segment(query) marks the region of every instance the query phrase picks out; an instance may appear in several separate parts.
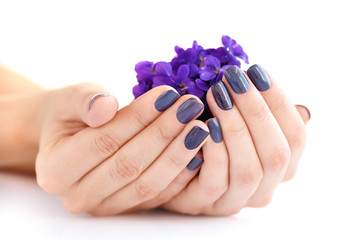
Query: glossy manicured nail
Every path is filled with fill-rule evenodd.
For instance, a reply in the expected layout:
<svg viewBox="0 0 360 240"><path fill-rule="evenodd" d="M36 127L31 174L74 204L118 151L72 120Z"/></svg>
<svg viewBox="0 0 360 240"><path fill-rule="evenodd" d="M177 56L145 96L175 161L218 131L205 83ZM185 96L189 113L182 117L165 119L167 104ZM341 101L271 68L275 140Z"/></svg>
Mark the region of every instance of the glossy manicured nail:
<svg viewBox="0 0 360 240"><path fill-rule="evenodd" d="M194 157L189 163L187 166L187 169L191 171L195 170L197 168L204 162L203 160L196 157Z"/></svg>
<svg viewBox="0 0 360 240"><path fill-rule="evenodd" d="M218 82L212 86L212 92L216 101L218 106L223 110L229 110L233 108L233 104L231 100L230 96L223 82L221 81Z"/></svg>
<svg viewBox="0 0 360 240"><path fill-rule="evenodd" d="M221 128L218 121L216 117L211 119L207 122L209 128L211 137L212 139L215 143L219 143L221 142L223 138Z"/></svg>
<svg viewBox="0 0 360 240"><path fill-rule="evenodd" d="M194 98L190 98L181 105L177 111L177 117L178 121L184 124L188 123L189 122L197 115L202 111L204 107L203 104L196 99Z"/></svg>
<svg viewBox="0 0 360 240"><path fill-rule="evenodd" d="M244 73L240 68L235 65L228 68L227 69L224 74L229 84L235 93L242 94L246 92L250 89L250 85Z"/></svg>
<svg viewBox="0 0 360 240"><path fill-rule="evenodd" d="M91 110L91 108L95 100L100 97L106 97L107 95L103 93L101 93L94 95L91 99L91 100L89 104L89 110Z"/></svg>
<svg viewBox="0 0 360 240"><path fill-rule="evenodd" d="M160 95L155 102L155 107L157 111L161 111L160 112L165 110L173 104L180 96L178 93L173 90L168 90L168 91Z"/></svg>
<svg viewBox="0 0 360 240"><path fill-rule="evenodd" d="M209 134L210 133L197 126L195 126L188 134L186 137L184 142L187 149L192 150L198 147L206 138Z"/></svg>
<svg viewBox="0 0 360 240"><path fill-rule="evenodd" d="M259 65L256 64L252 66L247 70L247 73L249 77L259 91L265 91L269 89L271 85L271 82L269 78L265 72Z"/></svg>

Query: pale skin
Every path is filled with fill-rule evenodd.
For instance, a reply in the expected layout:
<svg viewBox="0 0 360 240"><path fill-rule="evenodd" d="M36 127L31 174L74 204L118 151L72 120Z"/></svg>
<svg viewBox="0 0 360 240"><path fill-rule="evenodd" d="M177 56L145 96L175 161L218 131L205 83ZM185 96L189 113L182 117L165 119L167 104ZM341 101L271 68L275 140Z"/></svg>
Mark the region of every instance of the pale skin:
<svg viewBox="0 0 360 240"><path fill-rule="evenodd" d="M279 183L294 177L305 143L305 125L311 116L303 106L294 106L285 95L272 77L270 90L259 92L251 83L250 91L240 95L232 91L225 77L223 80L235 105L230 111L224 111L218 107L210 90L207 94L207 100L214 117L217 117L222 129L223 141L215 143L209 135L195 149L189 150L184 145L184 139L195 125L209 132L207 124L195 119L199 114L186 124L180 123L176 117L176 112L180 105L193 96L187 95L181 97L165 111L160 112L155 109L154 103L160 95L171 88L167 86L160 86L146 93L127 106L118 110L117 99L99 85L85 83L54 90L46 90L24 78L0 66L0 128L2 135L0 139L0 169L9 169L34 172L39 186L48 192L58 195L62 200L65 208L72 213L90 213L97 216L112 215L161 207L167 210L184 214L225 216L239 212L243 207L262 207L269 204L276 188ZM203 165L191 171L185 167L195 155L204 160ZM106 94L95 99L89 109L92 97L100 93Z"/></svg>

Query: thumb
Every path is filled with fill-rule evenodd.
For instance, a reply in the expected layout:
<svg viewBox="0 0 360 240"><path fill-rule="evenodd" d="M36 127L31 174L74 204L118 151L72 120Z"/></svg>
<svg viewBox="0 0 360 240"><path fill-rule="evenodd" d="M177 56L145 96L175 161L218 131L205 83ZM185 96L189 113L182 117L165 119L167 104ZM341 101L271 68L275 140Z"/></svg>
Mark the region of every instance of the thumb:
<svg viewBox="0 0 360 240"><path fill-rule="evenodd" d="M303 120L305 124L310 120L311 116L311 114L308 108L302 105L297 105L295 106L300 115Z"/></svg>
<svg viewBox="0 0 360 240"><path fill-rule="evenodd" d="M118 108L118 103L117 99L101 86L95 84L89 83L82 83L72 86L68 87L70 92L64 95L67 107L66 115L68 119L73 120L79 120L91 127L97 127L102 125L110 121L114 117L117 112Z"/></svg>

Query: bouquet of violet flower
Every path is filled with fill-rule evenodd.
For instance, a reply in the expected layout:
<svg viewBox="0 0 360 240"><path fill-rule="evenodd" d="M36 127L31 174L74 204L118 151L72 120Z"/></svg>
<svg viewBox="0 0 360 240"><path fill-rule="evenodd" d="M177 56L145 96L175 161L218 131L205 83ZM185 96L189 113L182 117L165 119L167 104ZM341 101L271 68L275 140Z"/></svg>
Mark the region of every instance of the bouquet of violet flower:
<svg viewBox="0 0 360 240"><path fill-rule="evenodd" d="M241 67L240 59L249 64L248 57L241 46L233 39L228 36L222 36L222 41L223 47L205 49L194 40L192 48L185 49L175 46L175 51L177 55L169 62L162 61L155 63L148 61L143 61L136 64L135 69L137 76L138 84L133 88L133 92L135 99L151 89L161 85L168 85L177 90L180 95L191 94L200 98L204 104L205 108L204 113L198 118L205 121L212 116L206 101L206 93L211 86L222 79L225 70L234 65Z"/></svg>

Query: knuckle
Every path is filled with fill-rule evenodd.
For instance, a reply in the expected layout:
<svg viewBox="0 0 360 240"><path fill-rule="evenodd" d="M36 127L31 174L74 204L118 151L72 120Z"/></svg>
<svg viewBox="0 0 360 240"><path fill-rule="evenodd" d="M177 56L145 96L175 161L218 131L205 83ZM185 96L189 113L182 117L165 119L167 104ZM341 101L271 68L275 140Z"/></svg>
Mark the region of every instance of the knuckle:
<svg viewBox="0 0 360 240"><path fill-rule="evenodd" d="M219 216L231 216L236 214L240 212L242 208L232 208L234 209L230 209L223 212L218 213Z"/></svg>
<svg viewBox="0 0 360 240"><path fill-rule="evenodd" d="M229 124L224 126L224 132L226 132L230 136L236 138L240 138L244 136L244 135L248 135L248 130L246 124Z"/></svg>
<svg viewBox="0 0 360 240"><path fill-rule="evenodd" d="M90 214L96 217L98 217L109 216L110 214L106 211L100 208L95 208L97 209L93 209L88 212Z"/></svg>
<svg viewBox="0 0 360 240"><path fill-rule="evenodd" d="M86 213L86 212L90 211L90 208L87 202L88 202L88 200L83 198L78 198L75 202L67 200L63 200L63 205L66 210L71 213L74 214Z"/></svg>
<svg viewBox="0 0 360 240"><path fill-rule="evenodd" d="M266 104L261 100L257 100L249 109L248 111L248 115L253 118L255 118L260 121L262 121L266 119L268 115L267 108Z"/></svg>
<svg viewBox="0 0 360 240"><path fill-rule="evenodd" d="M182 213L185 214L192 216L196 216L201 215L205 213L203 209L201 207L199 208L194 208L183 210Z"/></svg>
<svg viewBox="0 0 360 240"><path fill-rule="evenodd" d="M283 181L289 181L293 179L295 177L296 173L296 169L292 169L290 170L288 169L283 179Z"/></svg>
<svg viewBox="0 0 360 240"><path fill-rule="evenodd" d="M271 203L272 199L272 196L271 196L257 200L253 201L250 205L252 206L250 207L259 208L265 207L267 206Z"/></svg>
<svg viewBox="0 0 360 240"><path fill-rule="evenodd" d="M156 139L160 139L163 141L161 142L165 142L168 143L172 141L174 137L171 134L169 130L160 126L157 129L157 133L159 134L159 138Z"/></svg>
<svg viewBox="0 0 360 240"><path fill-rule="evenodd" d="M152 186L144 181L143 181L140 180L135 183L135 190L137 199L141 200L139 201L144 201L152 199L158 196L159 192L154 186Z"/></svg>
<svg viewBox="0 0 360 240"><path fill-rule="evenodd" d="M60 180L62 178L58 178L54 170L50 169L46 169L46 171L37 171L36 180L37 180L37 184L45 191L49 193L55 194L59 194L63 191L65 187Z"/></svg>
<svg viewBox="0 0 360 240"><path fill-rule="evenodd" d="M38 174L37 177L37 184L45 191L49 193L56 194L58 194L60 191L60 187L58 183L52 178L48 176L49 174L46 175L42 174Z"/></svg>
<svg viewBox="0 0 360 240"><path fill-rule="evenodd" d="M216 183L212 183L214 184L206 184L206 186L204 186L205 191L208 196L213 196L215 197L220 196L225 193L228 187L226 183L222 184Z"/></svg>
<svg viewBox="0 0 360 240"><path fill-rule="evenodd" d="M156 201L156 205L154 202L153 206L156 207L154 206L159 206L169 201L172 197L170 194L159 194L161 195L157 196ZM153 208L152 206L151 208Z"/></svg>
<svg viewBox="0 0 360 240"><path fill-rule="evenodd" d="M306 133L305 126L303 125L297 128L291 133L289 138L288 141L289 144L291 149L296 149L300 148L305 145L306 135Z"/></svg>
<svg viewBox="0 0 360 240"><path fill-rule="evenodd" d="M123 157L118 157L120 158L114 158L114 164L110 164L109 172L110 176L114 181L120 181L118 180L130 182L135 179L140 175L141 171L141 167L135 160L127 159Z"/></svg>
<svg viewBox="0 0 360 240"><path fill-rule="evenodd" d="M187 159L182 155L178 155L171 153L167 153L169 154L163 153L167 155L165 155L165 159L167 159L166 163L167 162L170 168L181 168L185 167L186 164L185 160Z"/></svg>
<svg viewBox="0 0 360 240"><path fill-rule="evenodd" d="M211 216L230 216L239 213L243 207L242 205L232 206L226 206L226 207L215 204L209 207L205 210L205 214Z"/></svg>
<svg viewBox="0 0 360 240"><path fill-rule="evenodd" d="M266 167L271 171L272 171L276 172L281 171L287 167L290 159L291 154L289 148L283 148L275 150L265 161Z"/></svg>
<svg viewBox="0 0 360 240"><path fill-rule="evenodd" d="M263 171L261 167L259 166L255 166L257 167L251 167L247 170L238 174L238 175L236 178L238 184L243 185L257 185L261 180L263 176Z"/></svg>
<svg viewBox="0 0 360 240"><path fill-rule="evenodd" d="M274 99L272 100L275 102L272 102L271 107L273 112L275 112L279 111L279 112L283 111L283 110L288 108L289 104L289 102L286 97L287 96L281 95L280 95Z"/></svg>
<svg viewBox="0 0 360 240"><path fill-rule="evenodd" d="M133 114L133 118L135 119L130 119L130 123L131 121L134 125L135 123L136 129L144 129L148 124L145 119L142 111L131 111L131 114Z"/></svg>
<svg viewBox="0 0 360 240"><path fill-rule="evenodd" d="M103 133L101 133L101 134L93 139L92 149L94 149L97 154L101 155L102 158L103 156L104 155L109 156L111 155L118 150L119 146L115 139L110 136L110 135Z"/></svg>

